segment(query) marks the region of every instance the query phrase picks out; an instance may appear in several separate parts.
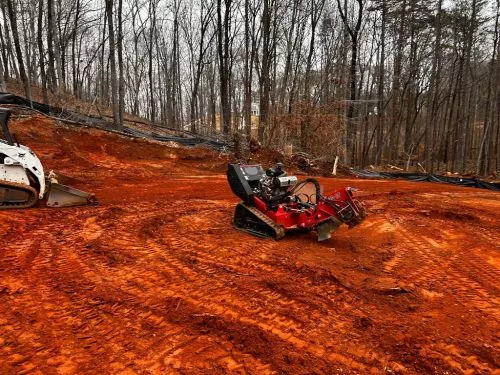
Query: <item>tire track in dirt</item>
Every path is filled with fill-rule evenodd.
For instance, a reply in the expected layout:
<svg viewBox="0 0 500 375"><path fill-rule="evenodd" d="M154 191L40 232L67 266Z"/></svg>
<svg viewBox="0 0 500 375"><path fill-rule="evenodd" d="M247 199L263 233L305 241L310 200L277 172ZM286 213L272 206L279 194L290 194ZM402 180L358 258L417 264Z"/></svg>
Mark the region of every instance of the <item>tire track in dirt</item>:
<svg viewBox="0 0 500 375"><path fill-rule="evenodd" d="M476 373L481 374L497 374L499 373L498 369L492 369L489 364L481 361L477 356L466 353L461 349L452 344L439 343L426 346L426 347L421 350L421 353L426 356L440 360L444 360L450 367L452 369L458 373L467 374L472 374Z"/></svg>
<svg viewBox="0 0 500 375"><path fill-rule="evenodd" d="M64 132L63 148L47 162L86 179L81 188L96 189L102 206L64 210L37 209L0 215L0 239L5 243L0 254L0 373L145 373L243 373L254 374L283 373L412 373L493 373L497 367L494 353L498 286L493 284L498 277L494 248L499 239L494 227L497 219L480 215L497 212L490 205L496 202L492 194L482 192L479 207L469 191L403 182L355 181L368 190L367 199L374 208L366 222L352 232L339 230L329 242L317 244L312 235L290 235L280 242L260 240L232 229L230 223L235 202L222 175L210 179L206 152L179 150L177 163L156 146L106 136ZM429 293L428 299L412 293L391 294L378 285L400 281ZM325 187L343 185L343 180L325 180ZM140 152L143 159L134 160L130 152ZM57 143L47 148L53 155L58 150ZM43 139L35 143L43 150Z"/></svg>
<svg viewBox="0 0 500 375"><path fill-rule="evenodd" d="M187 267L186 269L181 263L176 263L176 259L171 258L165 263L168 264L171 269L174 264L177 268L173 270L172 275L178 276L182 274L183 278L178 280L179 284L179 290L183 291L183 285L185 281ZM136 295L142 293L150 287L141 288L137 291L137 284L132 287L134 288L129 288L127 291ZM122 245L127 242L122 238L119 243ZM164 270L169 268L165 266L162 270L162 275L164 275L166 271ZM164 249L159 249L159 251L153 251L152 253L164 252ZM154 278L149 284L151 285L158 281ZM210 285L206 284L201 287L206 288ZM151 246L148 247L149 252L151 252ZM155 291L155 295L159 295L158 291ZM138 246L134 246L134 250L138 248ZM165 254L161 256L165 259ZM142 256L147 255L143 252ZM148 271L151 273L151 267ZM147 260L147 256L145 259Z"/></svg>
<svg viewBox="0 0 500 375"><path fill-rule="evenodd" d="M305 306L297 306L296 301L285 298L280 294L269 290L252 287L253 292L258 294L258 301L262 301L266 304L268 303L279 304L283 307L292 307L295 311L299 311ZM196 248L196 242L192 241L193 242L188 241L184 235L180 245L176 244L179 240L172 239L170 243L174 243L174 248L182 253L186 253L186 249ZM271 248L276 243L272 241L261 241L270 245L261 247L264 248L263 253L268 253ZM324 325L324 327L332 325L332 321L327 321L327 319L319 319L322 324L318 324L318 326ZM211 258L205 254L214 248L205 247L206 251L195 253L196 254L203 254L203 258ZM270 313L266 311L263 315L257 311L253 311L252 314L254 317L256 313L262 317L268 318ZM247 250L243 250L242 254L252 254L252 256L258 257L255 251L249 253ZM301 347L305 347L304 342L294 339L294 342ZM316 353L320 355L324 355L324 350L316 348ZM369 355L364 355L371 360L374 358L373 351L371 351ZM217 264L221 264L221 258L212 259ZM335 321L335 326L345 325L345 320L341 323ZM235 271L241 274L246 271L247 267L246 267L240 271ZM276 319L275 319L269 323L276 325ZM277 322L282 322L284 318L280 318ZM360 350L358 346L357 352L359 357ZM188 252L195 257L197 255L193 255L193 251ZM213 215L209 214L206 215L209 216L213 219ZM197 220L204 215L198 215ZM272 317L277 314L274 313L270 315ZM349 360L350 364L353 365L352 360ZM215 269L210 273L215 273ZM290 322L286 323L289 327ZM176 232L171 230L170 232L174 233ZM237 307L241 310L241 306ZM278 333L280 337L282 336Z"/></svg>
<svg viewBox="0 0 500 375"><path fill-rule="evenodd" d="M222 262L222 258L215 257L211 260L204 260L206 269L197 267L193 273L192 267L186 267L184 262L168 255L174 253L193 256L193 252L187 250L197 246L200 248L200 244L185 240L181 241L177 238L169 242L175 246L165 248L161 245L155 249L151 249L158 245L149 242L148 251L141 253L141 259L156 258L156 255L161 253L162 263L161 269L162 275L169 272L169 280L177 278L177 282L169 285L169 290L174 292L170 297L175 298L185 298L182 294L185 290L186 281L194 284L200 284L199 279L207 279L197 289L206 291L200 294L190 291L195 298L187 301L197 306L211 307L216 314L220 314L222 308L229 318L233 319L239 315L241 311L248 311L248 315L239 317L241 321L258 326L261 329L269 331L281 338L286 338L292 343L301 347L311 346L304 340L286 333L291 329L299 330L301 328L294 326L295 322L282 317L278 317L274 312L261 308L253 309L236 298L236 303L212 304L212 295L216 290L220 296L232 297L233 301L235 295L241 294L241 288L225 288L219 283L214 284L214 276L219 270L219 266L232 267L232 270L240 273L249 271L245 268L239 268ZM273 304L279 303L284 307L297 309L298 305L292 300L285 300L281 294L263 289L257 291L257 301ZM148 281L142 274L142 287L137 282L126 288L127 292L133 295L137 295L151 288L158 281L158 277ZM127 234L116 233L119 239L115 241L115 245L129 247L135 234L131 233L131 241L126 240ZM205 256L213 247L201 247L198 253ZM316 346L315 354L324 355L324 350ZM153 271L160 272L156 267L149 266L148 275ZM356 366L356 362L345 359L343 363L349 363L350 366ZM134 226L133 220L128 220L127 227ZM212 217L211 208L207 212L206 217ZM325 326L331 325L331 321L323 320ZM155 295L161 295L160 291L155 290ZM147 219L155 219L154 215L150 215ZM132 245L135 250L141 246ZM338 356L335 360L340 360L344 357ZM250 317L259 316L259 320ZM268 266L266 271L273 271ZM373 353L368 357L373 360ZM149 257L147 253L155 254ZM263 252L267 251L265 245ZM262 271L261 267L257 271ZM330 354L331 358L335 357Z"/></svg>
<svg viewBox="0 0 500 375"><path fill-rule="evenodd" d="M282 338L284 338L297 345L306 346L302 341L286 331L292 331L300 329L290 321L274 319L276 314L261 308L248 305L235 294L231 288L226 287L226 285L209 276L208 281L206 276L187 267L174 256L170 256L166 253L165 257L168 265L168 271L172 272L169 276L172 278L178 277L177 283L169 284L169 293L171 298L179 298L184 300L194 306L203 310L209 311L209 314L225 316L228 319L237 319L244 323L255 325L265 331L270 331ZM148 243L149 248L156 248L157 251L161 252L165 250L152 243ZM188 297L184 295L186 282L191 286ZM175 248L171 248L170 251L175 253ZM217 296L217 301L212 297ZM186 244L180 243L183 247ZM243 311L247 311L246 315ZM255 319L258 315L259 319Z"/></svg>
<svg viewBox="0 0 500 375"><path fill-rule="evenodd" d="M441 250L441 246L436 241L425 236L415 237L401 226L397 226L397 233L410 251L410 256L416 256L423 260L421 267L414 267L416 262L411 262L412 269L399 269L398 273L406 275L407 280L413 280L418 287L426 287L430 285L439 285L440 292L450 294L464 306L475 308L479 311L488 315L497 320L500 318L500 298L491 291L484 289L480 283L466 276L469 269L472 273L475 267L470 260L465 262L459 258L469 258L471 249L464 249L454 243L452 256ZM495 274L493 270L488 272ZM492 267L488 266L486 270ZM459 273L456 268L460 269Z"/></svg>

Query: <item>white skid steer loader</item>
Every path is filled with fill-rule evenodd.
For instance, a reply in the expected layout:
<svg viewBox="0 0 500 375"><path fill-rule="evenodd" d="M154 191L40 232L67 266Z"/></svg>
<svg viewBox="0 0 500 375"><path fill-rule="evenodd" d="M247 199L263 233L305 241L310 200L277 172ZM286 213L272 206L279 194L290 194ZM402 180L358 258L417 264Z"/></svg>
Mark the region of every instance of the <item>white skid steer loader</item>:
<svg viewBox="0 0 500 375"><path fill-rule="evenodd" d="M9 130L8 123L10 115L9 111L0 110L0 125L1 129L0 146L0 209L28 208L34 206L39 200L46 198L48 207L65 207L83 205L95 203L94 195L59 183L57 174L51 171L46 177L43 167L38 157L27 147L16 142Z"/></svg>

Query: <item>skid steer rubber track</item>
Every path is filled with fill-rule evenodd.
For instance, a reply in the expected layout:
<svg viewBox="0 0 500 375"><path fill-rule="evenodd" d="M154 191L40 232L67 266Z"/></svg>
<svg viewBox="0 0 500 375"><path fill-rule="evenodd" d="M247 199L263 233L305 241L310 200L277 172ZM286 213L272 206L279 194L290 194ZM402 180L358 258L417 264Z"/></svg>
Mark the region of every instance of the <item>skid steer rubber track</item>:
<svg viewBox="0 0 500 375"><path fill-rule="evenodd" d="M276 224L268 217L256 208L243 203L240 203L236 206L233 223L237 229L261 238L271 238L278 240L284 237L285 231L283 227Z"/></svg>
<svg viewBox="0 0 500 375"><path fill-rule="evenodd" d="M13 182L2 180L0 180L0 210L11 209L28 208L33 206L37 203L38 199L38 192L32 187L25 184Z"/></svg>

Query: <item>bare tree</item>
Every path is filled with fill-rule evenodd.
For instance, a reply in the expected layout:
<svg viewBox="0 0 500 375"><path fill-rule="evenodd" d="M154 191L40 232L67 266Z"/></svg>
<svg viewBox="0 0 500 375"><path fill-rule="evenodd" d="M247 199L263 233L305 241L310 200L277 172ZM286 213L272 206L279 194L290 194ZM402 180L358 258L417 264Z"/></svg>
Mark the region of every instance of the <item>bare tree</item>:
<svg viewBox="0 0 500 375"><path fill-rule="evenodd" d="M262 15L262 45L261 64L259 88L260 92L260 112L258 130L258 140L263 143L264 140L264 134L265 130L269 125L270 78L271 46L271 29L272 7L271 0L264 0L264 3Z"/></svg>
<svg viewBox="0 0 500 375"><path fill-rule="evenodd" d="M355 165L391 163L407 169L415 168L419 161L427 170L474 171L484 175L496 171L499 161L500 61L498 43L498 0L445 1L441 0L292 0L220 0L212 3L206 0L96 0L2 0L0 4L0 84L4 90L12 78L19 80L27 97L32 85L40 86L45 104L51 91L59 95L65 90L80 99L112 107L116 126L121 126L125 112L144 117L154 124L204 133L238 134L243 127L247 137L256 136L266 147L281 148L292 142L304 152L323 157L345 152L344 162ZM258 115L257 134L251 132Z"/></svg>
<svg viewBox="0 0 500 375"><path fill-rule="evenodd" d="M359 35L361 28L364 4L362 0L356 0L357 6L357 14L353 25L347 20L347 13L348 9L344 9L339 0L337 0L337 4L342 20L351 39L351 55L349 73L349 99L347 105L346 118L347 124L346 139L345 143L346 151L346 163L351 164L355 162L355 156L356 152L355 148L356 142L357 128L355 108L356 103L357 65L359 41Z"/></svg>
<svg viewBox="0 0 500 375"><path fill-rule="evenodd" d="M496 162L495 168L498 168L498 157L499 123L498 119L499 115L500 105L497 104L496 113L491 111L492 107L494 108L492 101L496 94L497 101L500 99L498 85L500 81L500 66L498 50L499 38L500 31L499 27L500 9L500 0L496 0L496 11L493 38L493 46L489 69L487 89L487 94L484 115L484 127L477 158L476 169L479 174L487 174L490 168ZM494 89L494 82L496 82L496 93ZM493 130L496 125L496 136ZM496 154L496 157L490 157ZM487 152L491 150L495 152Z"/></svg>
<svg viewBox="0 0 500 375"><path fill-rule="evenodd" d="M38 16L37 21L37 42L39 57L39 66L41 78L42 93L43 99L44 104L49 104L48 94L47 89L47 77L45 67L45 53L43 41L43 26L44 4L44 0L39 0Z"/></svg>
<svg viewBox="0 0 500 375"><path fill-rule="evenodd" d="M232 0L224 0L224 7L222 7L222 0L217 0L217 9L218 51L220 94L221 109L222 115L220 119L222 129L225 134L229 134L231 127L231 120L232 116L231 111L231 100L230 96L231 88L231 53L230 48L231 12Z"/></svg>
<svg viewBox="0 0 500 375"><path fill-rule="evenodd" d="M3 66L3 63L0 63L0 92L5 92L7 90L5 82Z"/></svg>
<svg viewBox="0 0 500 375"><path fill-rule="evenodd" d="M109 37L109 48L110 60L111 78L110 76L112 91L112 102L114 123L117 128L121 128L123 125L121 121L120 109L119 102L119 92L117 71L116 67L115 44L115 35L113 15L113 0L106 0L106 11L108 27Z"/></svg>
<svg viewBox="0 0 500 375"><path fill-rule="evenodd" d="M16 17L17 11L14 6L13 0L6 0L8 12L13 38L14 45L16 53L20 76L24 89L26 97L31 101L31 87L26 72L22 54L21 43L17 27L17 19Z"/></svg>

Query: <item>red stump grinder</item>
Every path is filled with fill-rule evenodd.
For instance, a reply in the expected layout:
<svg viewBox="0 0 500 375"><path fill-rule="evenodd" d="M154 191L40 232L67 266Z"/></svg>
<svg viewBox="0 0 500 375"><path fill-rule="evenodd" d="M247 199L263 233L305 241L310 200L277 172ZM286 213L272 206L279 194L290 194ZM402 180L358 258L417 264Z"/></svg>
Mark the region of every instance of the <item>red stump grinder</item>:
<svg viewBox="0 0 500 375"><path fill-rule="evenodd" d="M243 231L259 237L281 239L288 230L316 231L319 241L329 239L332 231L336 229L343 223L352 227L362 222L366 215L364 208L353 196L353 188L348 187L337 190L326 196L322 195L320 186L317 180L309 178L298 183L297 176L288 176L279 162L274 168L270 168L264 171L261 165L239 164L229 164L227 172L228 181L233 193L243 201L236 206L233 222L236 228Z"/></svg>

